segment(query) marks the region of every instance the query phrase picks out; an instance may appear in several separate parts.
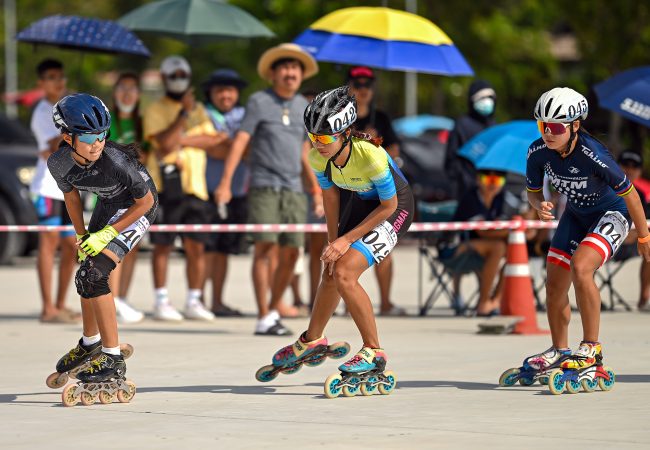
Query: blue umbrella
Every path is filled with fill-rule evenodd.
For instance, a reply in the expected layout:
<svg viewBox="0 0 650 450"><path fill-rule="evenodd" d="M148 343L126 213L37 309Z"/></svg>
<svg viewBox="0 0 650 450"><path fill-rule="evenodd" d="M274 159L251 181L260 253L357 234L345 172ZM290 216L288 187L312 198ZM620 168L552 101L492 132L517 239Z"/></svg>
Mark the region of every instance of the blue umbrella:
<svg viewBox="0 0 650 450"><path fill-rule="evenodd" d="M525 120L518 120L496 125L485 130L475 136L459 149L458 154L472 162L477 169L489 169L526 175L526 161L527 149L534 140L541 137L535 121Z"/></svg>
<svg viewBox="0 0 650 450"><path fill-rule="evenodd" d="M54 15L39 20L17 34L16 38L18 41L57 46L63 48L86 51L116 54L120 53L137 55L149 57L150 53L139 38L118 23L106 20L73 16Z"/></svg>
<svg viewBox="0 0 650 450"><path fill-rule="evenodd" d="M616 112L629 119L639 123L650 128L650 66L644 66L622 72L594 86L601 107Z"/></svg>

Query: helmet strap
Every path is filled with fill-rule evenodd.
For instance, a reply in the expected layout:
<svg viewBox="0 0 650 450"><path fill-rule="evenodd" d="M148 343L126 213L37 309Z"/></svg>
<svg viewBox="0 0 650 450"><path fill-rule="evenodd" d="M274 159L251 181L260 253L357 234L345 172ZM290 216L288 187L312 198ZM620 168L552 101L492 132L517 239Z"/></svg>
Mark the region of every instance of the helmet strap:
<svg viewBox="0 0 650 450"><path fill-rule="evenodd" d="M327 162L326 168L325 170L325 174L328 180L328 181L332 182L331 167L331 166L341 153L348 144L349 143L351 138L351 134L346 134L346 136L340 148Z"/></svg>
<svg viewBox="0 0 650 450"><path fill-rule="evenodd" d="M572 121L569 128L570 128L570 136L566 146L565 150L561 152L561 156L564 157L568 156L570 152L571 154L572 145L574 141L577 137L577 133L575 131L574 133L573 125L574 121Z"/></svg>
<svg viewBox="0 0 650 450"><path fill-rule="evenodd" d="M74 153L75 153L84 160L85 160L86 164L91 164L92 161L89 160L78 152L76 151L76 147L75 143L76 139L76 135L75 134L71 134L72 140L72 148Z"/></svg>

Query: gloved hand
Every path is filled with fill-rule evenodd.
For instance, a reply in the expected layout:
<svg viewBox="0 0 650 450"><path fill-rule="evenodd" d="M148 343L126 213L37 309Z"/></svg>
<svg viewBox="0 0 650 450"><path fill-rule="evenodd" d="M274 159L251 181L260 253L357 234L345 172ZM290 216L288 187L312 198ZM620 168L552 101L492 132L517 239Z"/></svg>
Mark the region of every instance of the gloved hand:
<svg viewBox="0 0 650 450"><path fill-rule="evenodd" d="M77 247L80 247L81 243L83 243L90 235L87 231L84 235L76 234L76 243ZM78 262L82 262L86 259L87 255L87 254L80 249L78 249Z"/></svg>
<svg viewBox="0 0 650 450"><path fill-rule="evenodd" d="M82 242L80 246L85 253L91 256L97 256L107 245L113 239L120 234L110 225L109 225L94 233L90 233L89 237Z"/></svg>

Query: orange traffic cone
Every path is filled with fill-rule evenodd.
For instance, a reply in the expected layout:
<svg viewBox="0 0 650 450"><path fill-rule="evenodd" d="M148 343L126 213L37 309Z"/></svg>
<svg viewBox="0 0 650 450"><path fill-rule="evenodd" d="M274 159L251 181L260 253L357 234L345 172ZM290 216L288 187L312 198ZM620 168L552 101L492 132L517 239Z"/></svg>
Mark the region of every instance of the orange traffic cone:
<svg viewBox="0 0 650 450"><path fill-rule="evenodd" d="M504 291L501 303L501 314L505 316L516 316L524 318L514 326L513 334L537 334L548 333L548 330L541 330L537 324L536 311L525 236L525 224L522 217L514 217L513 220L520 220L520 228L511 231L509 235L506 259L506 266L504 272Z"/></svg>

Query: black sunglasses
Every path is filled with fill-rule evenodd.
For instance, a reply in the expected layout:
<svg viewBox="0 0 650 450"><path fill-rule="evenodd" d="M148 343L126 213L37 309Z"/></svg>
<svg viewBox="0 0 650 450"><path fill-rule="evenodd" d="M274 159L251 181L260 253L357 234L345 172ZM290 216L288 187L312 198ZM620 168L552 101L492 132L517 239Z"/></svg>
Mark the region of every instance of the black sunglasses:
<svg viewBox="0 0 650 450"><path fill-rule="evenodd" d="M372 88L374 84L373 80L362 81L358 80L353 80L352 82L352 86L357 89L366 88Z"/></svg>
<svg viewBox="0 0 650 450"><path fill-rule="evenodd" d="M188 79L190 75L186 74L170 74L172 75L168 75L167 77L169 80Z"/></svg>

